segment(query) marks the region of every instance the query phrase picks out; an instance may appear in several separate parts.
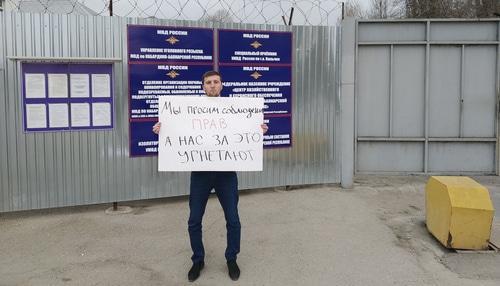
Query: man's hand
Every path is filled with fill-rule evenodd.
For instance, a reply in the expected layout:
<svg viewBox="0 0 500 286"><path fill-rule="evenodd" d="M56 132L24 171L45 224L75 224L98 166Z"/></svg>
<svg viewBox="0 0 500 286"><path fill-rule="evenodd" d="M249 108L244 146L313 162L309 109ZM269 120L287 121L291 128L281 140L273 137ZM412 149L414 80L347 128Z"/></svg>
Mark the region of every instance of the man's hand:
<svg viewBox="0 0 500 286"><path fill-rule="evenodd" d="M152 130L155 134L159 134L161 127L161 122L157 122L153 127Z"/></svg>
<svg viewBox="0 0 500 286"><path fill-rule="evenodd" d="M268 127L267 124L263 123L265 124L261 124L261 127L263 131L263 135L264 134L268 131Z"/></svg>

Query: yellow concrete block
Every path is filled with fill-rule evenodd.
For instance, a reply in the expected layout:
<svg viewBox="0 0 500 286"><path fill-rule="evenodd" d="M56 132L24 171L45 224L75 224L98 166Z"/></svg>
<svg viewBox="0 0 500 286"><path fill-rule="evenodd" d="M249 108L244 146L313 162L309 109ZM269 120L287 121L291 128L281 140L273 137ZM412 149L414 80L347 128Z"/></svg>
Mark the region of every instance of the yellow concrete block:
<svg viewBox="0 0 500 286"><path fill-rule="evenodd" d="M494 209L487 188L468 177L450 176L433 176L428 181L426 187L426 219L427 229L447 248L461 249L482 250L487 249L491 233L491 228L494 215Z"/></svg>

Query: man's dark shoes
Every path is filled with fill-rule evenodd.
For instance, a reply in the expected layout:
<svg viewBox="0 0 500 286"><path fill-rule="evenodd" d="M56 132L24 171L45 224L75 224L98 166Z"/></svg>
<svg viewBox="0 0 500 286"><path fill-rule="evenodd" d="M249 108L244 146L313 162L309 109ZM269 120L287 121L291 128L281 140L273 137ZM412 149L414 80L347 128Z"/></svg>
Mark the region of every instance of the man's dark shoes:
<svg viewBox="0 0 500 286"><path fill-rule="evenodd" d="M234 281L237 281L239 278L240 274L240 270L236 262L236 260L230 260L228 261L227 262L228 270L230 278Z"/></svg>
<svg viewBox="0 0 500 286"><path fill-rule="evenodd" d="M191 282L195 281L200 275L200 271L202 270L204 266L204 262L202 261L198 262L194 262L192 266L188 273L188 280Z"/></svg>

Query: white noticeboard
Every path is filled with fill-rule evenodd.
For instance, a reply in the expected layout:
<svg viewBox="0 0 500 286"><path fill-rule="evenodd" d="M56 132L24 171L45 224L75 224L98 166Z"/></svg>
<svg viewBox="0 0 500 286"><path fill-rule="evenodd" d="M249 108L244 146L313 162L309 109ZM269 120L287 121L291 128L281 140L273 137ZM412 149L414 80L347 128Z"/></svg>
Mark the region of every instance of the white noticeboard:
<svg viewBox="0 0 500 286"><path fill-rule="evenodd" d="M56 103L52 104L49 104L49 127L56 128L60 128L69 127L68 104L64 103Z"/></svg>
<svg viewBox="0 0 500 286"><path fill-rule="evenodd" d="M110 84L110 78L109 74L92 74L92 97L111 97Z"/></svg>
<svg viewBox="0 0 500 286"><path fill-rule="evenodd" d="M93 126L110 126L111 124L111 104L107 102L103 102L101 103L93 103L92 106L92 110Z"/></svg>
<svg viewBox="0 0 500 286"><path fill-rule="evenodd" d="M26 104L26 127L29 128L45 128L47 127L46 116L46 105L44 104Z"/></svg>
<svg viewBox="0 0 500 286"><path fill-rule="evenodd" d="M261 126L263 122L263 111L264 102L263 98L231 98L209 97L173 96L160 96L159 101L159 120L162 124L159 139L158 171L261 171L263 167L263 132Z"/></svg>
<svg viewBox="0 0 500 286"><path fill-rule="evenodd" d="M72 103L71 106L71 126L74 127L89 127L90 125L90 111L89 104L87 103Z"/></svg>
<svg viewBox="0 0 500 286"><path fill-rule="evenodd" d="M26 98L44 98L46 97L45 86L45 75L43 74L31 74L27 73L25 74Z"/></svg>
<svg viewBox="0 0 500 286"><path fill-rule="evenodd" d="M68 96L68 91L67 74L48 74L48 94L49 98L67 98Z"/></svg>
<svg viewBox="0 0 500 286"><path fill-rule="evenodd" d="M71 96L73 98L88 98L89 96L89 75L87 74L70 74L70 78Z"/></svg>

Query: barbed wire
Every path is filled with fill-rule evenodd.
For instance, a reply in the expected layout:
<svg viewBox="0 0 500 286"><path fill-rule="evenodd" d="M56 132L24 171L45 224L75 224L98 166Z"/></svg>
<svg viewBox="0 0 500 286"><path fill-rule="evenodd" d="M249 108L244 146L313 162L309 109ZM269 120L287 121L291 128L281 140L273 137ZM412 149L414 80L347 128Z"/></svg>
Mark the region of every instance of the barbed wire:
<svg viewBox="0 0 500 286"><path fill-rule="evenodd" d="M113 16L130 17L204 21L239 23L270 24L286 24L290 22L294 25L333 25L337 24L342 13L342 0L337 0L6 0L4 9L22 12L68 14L77 14L109 16L111 10Z"/></svg>

